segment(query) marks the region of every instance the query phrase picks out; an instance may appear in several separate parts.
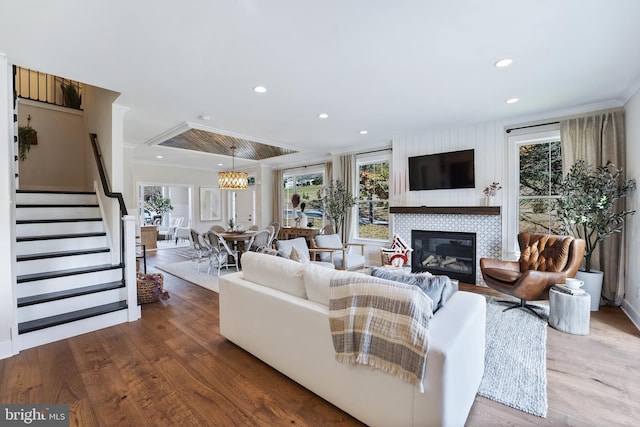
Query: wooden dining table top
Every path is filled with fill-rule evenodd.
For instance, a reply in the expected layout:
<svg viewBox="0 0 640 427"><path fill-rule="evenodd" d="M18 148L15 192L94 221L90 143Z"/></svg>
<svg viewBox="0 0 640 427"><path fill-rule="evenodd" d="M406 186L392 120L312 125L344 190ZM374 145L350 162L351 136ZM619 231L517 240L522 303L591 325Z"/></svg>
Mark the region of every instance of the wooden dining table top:
<svg viewBox="0 0 640 427"><path fill-rule="evenodd" d="M221 236L226 240L229 241L234 241L249 240L255 233L255 231L251 230L246 230L242 232L225 232L217 233Z"/></svg>

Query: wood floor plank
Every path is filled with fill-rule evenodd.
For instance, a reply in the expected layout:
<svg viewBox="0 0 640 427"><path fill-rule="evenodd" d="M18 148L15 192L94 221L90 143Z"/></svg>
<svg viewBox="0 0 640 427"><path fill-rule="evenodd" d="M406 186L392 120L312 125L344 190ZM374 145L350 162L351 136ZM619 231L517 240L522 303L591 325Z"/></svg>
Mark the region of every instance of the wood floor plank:
<svg viewBox="0 0 640 427"><path fill-rule="evenodd" d="M72 414L71 425L88 426L167 426L184 425L207 426L362 426L360 422L294 382L219 335L218 294L163 272L165 289L172 295L168 301L142 305L142 320L120 325L28 350L8 359L0 360L0 403L68 403ZM636 426L640 413L640 333L618 307L602 307L600 311L592 313L590 335L574 336L548 327L547 350L547 368L549 413L546 420L477 396L467 422L466 427L504 426ZM158 272L155 264L185 261L173 250L147 251L148 272ZM461 284L461 289L491 295L500 295L494 290Z"/></svg>

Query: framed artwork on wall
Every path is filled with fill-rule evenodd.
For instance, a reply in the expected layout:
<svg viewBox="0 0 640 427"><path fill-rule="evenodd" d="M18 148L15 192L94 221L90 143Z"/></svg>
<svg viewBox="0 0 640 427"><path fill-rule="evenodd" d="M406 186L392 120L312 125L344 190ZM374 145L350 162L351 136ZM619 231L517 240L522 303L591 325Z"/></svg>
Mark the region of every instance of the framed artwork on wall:
<svg viewBox="0 0 640 427"><path fill-rule="evenodd" d="M210 221L221 220L221 192L219 188L210 188L200 187L200 221Z"/></svg>

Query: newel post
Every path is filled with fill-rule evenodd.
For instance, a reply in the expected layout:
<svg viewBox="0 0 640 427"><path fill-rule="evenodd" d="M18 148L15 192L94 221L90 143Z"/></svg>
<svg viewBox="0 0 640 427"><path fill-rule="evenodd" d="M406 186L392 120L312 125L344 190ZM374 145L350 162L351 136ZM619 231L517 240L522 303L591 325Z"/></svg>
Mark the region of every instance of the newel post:
<svg viewBox="0 0 640 427"><path fill-rule="evenodd" d="M131 322L140 319L141 315L141 309L137 302L136 260L136 247L135 243L136 229L136 218L132 215L127 215L122 217L124 228L124 278L127 291L128 321Z"/></svg>

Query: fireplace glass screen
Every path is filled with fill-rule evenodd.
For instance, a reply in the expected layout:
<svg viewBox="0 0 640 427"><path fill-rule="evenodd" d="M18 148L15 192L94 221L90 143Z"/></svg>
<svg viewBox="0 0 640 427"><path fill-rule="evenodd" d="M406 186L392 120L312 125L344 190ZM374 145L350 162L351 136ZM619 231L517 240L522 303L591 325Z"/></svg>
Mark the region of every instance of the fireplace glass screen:
<svg viewBox="0 0 640 427"><path fill-rule="evenodd" d="M464 283L475 284L476 268L476 233L470 233L412 230L412 272L422 272L427 271L436 275L445 275L453 279L457 279Z"/></svg>

